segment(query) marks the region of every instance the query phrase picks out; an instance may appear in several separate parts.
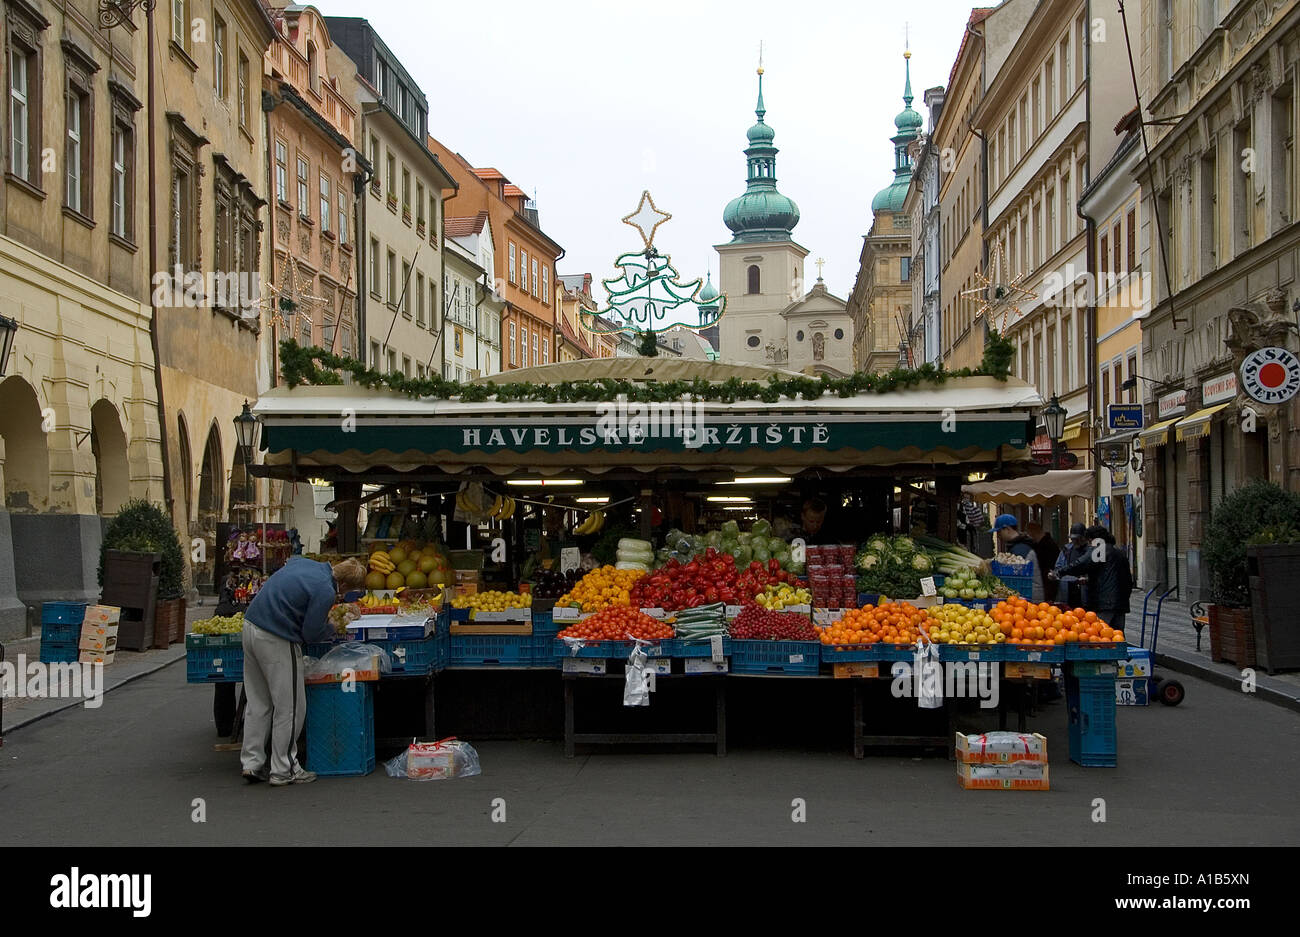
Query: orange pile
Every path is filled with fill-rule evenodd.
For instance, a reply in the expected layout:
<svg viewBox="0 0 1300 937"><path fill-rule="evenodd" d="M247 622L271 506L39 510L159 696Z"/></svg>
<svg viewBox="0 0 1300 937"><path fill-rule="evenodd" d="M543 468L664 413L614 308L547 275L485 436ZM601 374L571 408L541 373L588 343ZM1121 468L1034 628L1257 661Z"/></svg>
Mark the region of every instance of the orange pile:
<svg viewBox="0 0 1300 937"><path fill-rule="evenodd" d="M1112 629L1093 612L1082 609L1063 610L1048 603L1032 603L1021 597L1012 597L997 604L989 613L1009 643L1025 645L1047 645L1071 643L1108 643L1125 641L1124 632Z"/></svg>
<svg viewBox="0 0 1300 937"><path fill-rule="evenodd" d="M839 621L820 629L821 644L833 646L882 643L895 644L912 644L916 643L928 620L927 612L907 603L897 602L876 606L868 605L861 608L846 610Z"/></svg>

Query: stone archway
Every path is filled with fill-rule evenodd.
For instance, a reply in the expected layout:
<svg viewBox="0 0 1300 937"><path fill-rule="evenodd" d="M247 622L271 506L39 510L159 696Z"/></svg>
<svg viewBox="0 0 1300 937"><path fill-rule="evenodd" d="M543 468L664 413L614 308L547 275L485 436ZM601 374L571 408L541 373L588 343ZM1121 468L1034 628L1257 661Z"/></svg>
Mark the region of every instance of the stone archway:
<svg viewBox="0 0 1300 937"><path fill-rule="evenodd" d="M116 407L106 399L102 398L91 407L91 446L96 465L95 497L97 514L115 515L129 498L129 469L126 437L121 425L120 417Z"/></svg>
<svg viewBox="0 0 1300 937"><path fill-rule="evenodd" d="M224 460L219 432L215 422L209 428L199 469L199 486L191 526L191 537L201 537L207 545L206 562L192 565L193 586L198 590L212 593L215 589L216 556L222 545L217 542L217 527L223 513L225 484Z"/></svg>
<svg viewBox="0 0 1300 937"><path fill-rule="evenodd" d="M50 466L47 435L37 394L30 384L20 376L12 376L0 382L0 437L4 442L4 505L7 511L25 513L43 512L49 505Z"/></svg>

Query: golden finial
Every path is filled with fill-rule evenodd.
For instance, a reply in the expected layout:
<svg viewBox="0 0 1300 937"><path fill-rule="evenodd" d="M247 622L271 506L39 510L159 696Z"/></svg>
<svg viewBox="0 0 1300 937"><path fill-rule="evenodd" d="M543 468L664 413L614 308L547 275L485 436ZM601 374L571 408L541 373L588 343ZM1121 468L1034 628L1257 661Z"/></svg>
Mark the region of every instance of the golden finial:
<svg viewBox="0 0 1300 937"><path fill-rule="evenodd" d="M905 46L904 59L910 59L911 55L910 48L910 24L905 23Z"/></svg>

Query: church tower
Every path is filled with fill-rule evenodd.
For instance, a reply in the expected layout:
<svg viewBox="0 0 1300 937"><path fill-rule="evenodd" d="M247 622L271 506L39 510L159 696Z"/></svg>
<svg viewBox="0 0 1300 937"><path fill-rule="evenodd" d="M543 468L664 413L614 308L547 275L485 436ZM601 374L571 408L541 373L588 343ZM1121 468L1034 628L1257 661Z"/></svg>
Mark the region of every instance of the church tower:
<svg viewBox="0 0 1300 937"><path fill-rule="evenodd" d="M719 324L719 353L721 361L761 365L775 363L770 349L785 346L786 324L780 313L805 296L804 261L809 251L792 240L792 231L801 216L793 200L777 191L776 164L777 148L773 145L774 131L766 122L762 89L763 69L760 64L758 75L757 121L748 131L746 191L726 205L722 221L734 233L731 242L714 246L719 254L720 290L726 297L726 308Z"/></svg>

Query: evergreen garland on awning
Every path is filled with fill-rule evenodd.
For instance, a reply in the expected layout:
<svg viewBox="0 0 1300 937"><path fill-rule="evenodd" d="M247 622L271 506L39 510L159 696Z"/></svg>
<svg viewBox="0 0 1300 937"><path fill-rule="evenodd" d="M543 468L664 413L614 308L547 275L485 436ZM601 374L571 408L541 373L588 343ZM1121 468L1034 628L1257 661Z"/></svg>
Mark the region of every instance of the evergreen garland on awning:
<svg viewBox="0 0 1300 937"><path fill-rule="evenodd" d="M469 403L492 401L503 403L522 402L571 403L612 401L623 395L629 401L650 403L683 400L730 403L749 399L773 404L782 398L812 400L828 395L846 398L865 393L888 393L925 385L940 386L953 377L991 376L1003 382L1009 375L1015 352L1013 343L990 331L980 368L949 371L929 363L914 369L897 368L884 374L857 372L844 378L771 376L767 383L732 378L718 383L702 379L655 382L606 379L544 383L464 383L435 376L427 378L410 378L398 370L385 374L352 357L337 355L317 346L303 347L291 338L280 341L281 378L291 388L301 385L342 385L341 373L349 373L355 384L369 389L386 388L414 398L456 399Z"/></svg>

